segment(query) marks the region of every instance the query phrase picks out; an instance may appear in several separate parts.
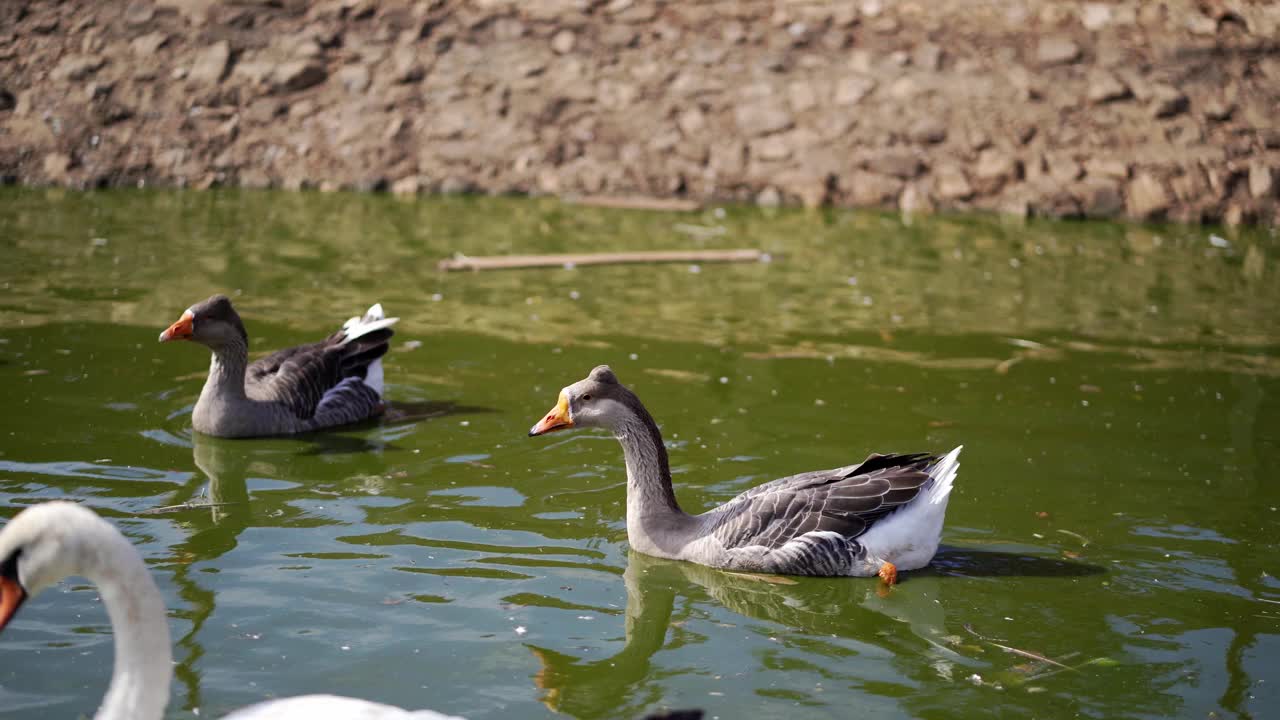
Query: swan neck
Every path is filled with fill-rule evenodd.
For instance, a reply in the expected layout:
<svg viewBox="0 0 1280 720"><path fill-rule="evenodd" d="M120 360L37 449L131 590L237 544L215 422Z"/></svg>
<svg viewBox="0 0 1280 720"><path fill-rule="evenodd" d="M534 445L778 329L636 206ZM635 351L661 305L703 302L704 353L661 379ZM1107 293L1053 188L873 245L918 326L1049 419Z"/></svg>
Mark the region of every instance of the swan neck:
<svg viewBox="0 0 1280 720"><path fill-rule="evenodd" d="M115 649L112 679L94 720L161 720L168 702L172 675L172 654L168 624L163 598L141 557L123 536L113 532L107 537L99 538L90 546L98 555L85 575L97 586L111 622Z"/></svg>

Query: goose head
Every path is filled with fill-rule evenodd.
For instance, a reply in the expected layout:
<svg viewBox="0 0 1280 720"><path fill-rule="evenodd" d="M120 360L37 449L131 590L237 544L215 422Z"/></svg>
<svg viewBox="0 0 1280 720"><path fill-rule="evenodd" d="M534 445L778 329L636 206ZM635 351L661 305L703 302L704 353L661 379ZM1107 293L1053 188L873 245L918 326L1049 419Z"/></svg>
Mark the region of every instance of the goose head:
<svg viewBox="0 0 1280 720"><path fill-rule="evenodd" d="M636 403L634 394L620 383L613 371L606 365L600 365L593 369L587 377L562 389L557 403L529 432L529 436L537 436L560 430L583 427L616 430L637 414L631 407Z"/></svg>
<svg viewBox="0 0 1280 720"><path fill-rule="evenodd" d="M76 531L81 527L105 522L91 511L77 504L68 502L48 502L25 509L0 529L0 631L4 628L28 599L67 576L89 576L95 574L98 563L98 549L95 543L87 542L88 535Z"/></svg>
<svg viewBox="0 0 1280 720"><path fill-rule="evenodd" d="M159 335L159 341L190 340L214 349L233 344L248 346L247 335L243 323L227 297L223 295L215 295L185 310L180 318Z"/></svg>

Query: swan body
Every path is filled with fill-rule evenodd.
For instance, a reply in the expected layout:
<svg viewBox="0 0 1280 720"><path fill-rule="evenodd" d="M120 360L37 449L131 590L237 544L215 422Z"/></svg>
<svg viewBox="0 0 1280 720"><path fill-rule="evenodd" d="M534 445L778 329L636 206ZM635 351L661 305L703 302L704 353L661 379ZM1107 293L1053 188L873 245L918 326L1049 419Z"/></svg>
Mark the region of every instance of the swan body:
<svg viewBox="0 0 1280 720"><path fill-rule="evenodd" d="M217 295L193 306L160 335L160 341L189 340L205 345L212 351L211 370L191 416L194 429L205 434L223 437L250 437L299 433L362 421L383 412L384 374L380 358L388 351L391 327L399 318L387 318L380 304L373 305L363 316L350 317L339 330L320 342L288 348L248 363L248 333L228 298Z"/></svg>
<svg viewBox="0 0 1280 720"><path fill-rule="evenodd" d="M55 501L26 508L0 529L0 632L30 597L67 576L84 576L96 585L109 616L115 639L115 655L111 682L94 720L161 720L168 702L173 671L172 651L163 598L137 550L114 526L86 507L71 502ZM236 720L462 720L427 710L410 712L393 706L345 697L319 694L267 701L238 710L225 717Z"/></svg>
<svg viewBox="0 0 1280 720"><path fill-rule="evenodd" d="M585 379L563 389L558 404L529 432L532 436L574 427L599 427L612 431L623 447L627 476L627 529L630 546L646 554L741 571L820 576L881 576L887 583L895 583L897 571L923 568L932 560L939 543L949 497L958 469L959 446L944 456L917 454L871 455L861 463L782 478L751 489L698 516L681 511L674 496L667 454L657 425L634 393L620 383L608 366L599 366Z"/></svg>

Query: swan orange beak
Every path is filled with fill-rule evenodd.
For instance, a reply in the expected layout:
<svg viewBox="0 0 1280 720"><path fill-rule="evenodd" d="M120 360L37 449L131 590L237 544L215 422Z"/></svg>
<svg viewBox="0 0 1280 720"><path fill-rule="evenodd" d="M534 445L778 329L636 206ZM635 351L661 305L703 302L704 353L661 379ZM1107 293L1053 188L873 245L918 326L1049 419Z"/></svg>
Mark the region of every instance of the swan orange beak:
<svg viewBox="0 0 1280 720"><path fill-rule="evenodd" d="M555 431L575 427L569 415L568 400L566 393L561 392L557 405L541 420L530 429L529 436L537 436Z"/></svg>
<svg viewBox="0 0 1280 720"><path fill-rule="evenodd" d="M159 335L159 342L166 342L176 340L190 339L193 334L193 315L189 309L183 313L181 317L164 331Z"/></svg>
<svg viewBox="0 0 1280 720"><path fill-rule="evenodd" d="M27 594L18 581L12 578L0 576L0 630L3 630L22 605L27 598Z"/></svg>

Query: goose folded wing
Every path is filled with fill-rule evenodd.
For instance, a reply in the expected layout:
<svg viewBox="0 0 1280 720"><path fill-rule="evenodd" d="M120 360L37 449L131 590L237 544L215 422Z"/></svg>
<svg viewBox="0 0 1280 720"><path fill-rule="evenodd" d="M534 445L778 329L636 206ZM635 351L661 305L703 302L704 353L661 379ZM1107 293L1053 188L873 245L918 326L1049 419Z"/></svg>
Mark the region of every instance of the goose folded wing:
<svg viewBox="0 0 1280 720"><path fill-rule="evenodd" d="M299 418L310 418L326 392L342 381L342 347L327 341L278 351L251 364L246 373L246 392L252 399L283 403Z"/></svg>
<svg viewBox="0 0 1280 720"><path fill-rule="evenodd" d="M822 531L833 532L853 539L866 532L872 523L914 499L931 479L926 471L933 458L923 454L908 455L873 455L859 465L806 473L776 480L743 493L719 510L720 518L711 533L727 548L758 546L774 549L805 533Z"/></svg>

